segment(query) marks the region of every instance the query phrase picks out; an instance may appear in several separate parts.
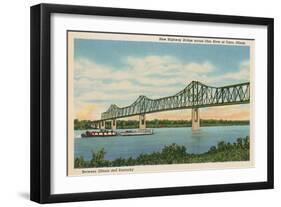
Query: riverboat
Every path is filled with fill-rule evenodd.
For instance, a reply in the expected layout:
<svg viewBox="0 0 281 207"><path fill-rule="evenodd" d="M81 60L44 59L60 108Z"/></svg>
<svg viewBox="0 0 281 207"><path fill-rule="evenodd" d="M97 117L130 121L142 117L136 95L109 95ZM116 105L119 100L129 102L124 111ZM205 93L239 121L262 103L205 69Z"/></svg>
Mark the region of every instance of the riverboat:
<svg viewBox="0 0 281 207"><path fill-rule="evenodd" d="M101 130L97 131L86 131L85 133L81 134L81 137L84 138L101 137L108 137L115 136L118 134L115 131L111 130Z"/></svg>

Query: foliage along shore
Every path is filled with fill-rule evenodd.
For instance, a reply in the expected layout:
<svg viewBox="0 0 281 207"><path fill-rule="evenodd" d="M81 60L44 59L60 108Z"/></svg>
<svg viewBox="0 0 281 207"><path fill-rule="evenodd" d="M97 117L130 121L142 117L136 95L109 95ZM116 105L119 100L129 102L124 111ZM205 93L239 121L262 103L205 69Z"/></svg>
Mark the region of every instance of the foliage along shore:
<svg viewBox="0 0 281 207"><path fill-rule="evenodd" d="M168 146L166 146L159 152L155 152L148 154L141 154L136 158L129 157L128 159L120 158L113 160L105 160L105 155L106 153L104 149L96 152L92 152L92 160L84 160L83 156L75 158L74 165L75 168L84 168L107 167L134 166L137 165L149 165L172 164L195 163L222 162L231 161L249 161L249 147L250 149L249 137L248 136L244 138L239 138L233 143L226 143L223 141L219 142L216 146L212 146L207 152L200 154L196 154L188 153L185 146L178 145L174 143Z"/></svg>
<svg viewBox="0 0 281 207"><path fill-rule="evenodd" d="M189 120L160 120L156 119L154 120L147 120L146 123L146 127L149 128L158 128L177 127L191 127L191 121ZM201 119L200 122L200 126L223 126L242 125L249 125L249 120L205 120ZM117 129L127 129L138 128L139 122L140 121L134 120L117 120ZM74 122L74 129L77 130L84 130L91 129L92 127L92 121L88 120L81 120L75 119ZM109 122L107 123L106 124L106 128L110 128L110 122Z"/></svg>

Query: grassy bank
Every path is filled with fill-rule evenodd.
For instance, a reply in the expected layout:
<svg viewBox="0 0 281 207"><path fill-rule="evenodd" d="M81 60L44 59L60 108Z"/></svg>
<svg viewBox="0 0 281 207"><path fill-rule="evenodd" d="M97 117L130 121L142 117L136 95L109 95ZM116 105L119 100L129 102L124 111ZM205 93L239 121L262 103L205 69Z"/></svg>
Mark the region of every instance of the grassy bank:
<svg viewBox="0 0 281 207"><path fill-rule="evenodd" d="M185 146L174 144L164 147L160 152L156 152L149 154L142 154L135 158L130 157L129 159L119 158L111 161L104 159L106 153L104 148L97 152L92 152L92 160L84 160L84 157L75 158L75 168L109 167L125 166L146 165L172 164L191 163L199 163L214 162L237 161L245 161L249 160L249 136L244 138L238 138L235 143L229 144L231 143L220 142L215 146L211 147L208 152L200 154L194 154L188 153Z"/></svg>

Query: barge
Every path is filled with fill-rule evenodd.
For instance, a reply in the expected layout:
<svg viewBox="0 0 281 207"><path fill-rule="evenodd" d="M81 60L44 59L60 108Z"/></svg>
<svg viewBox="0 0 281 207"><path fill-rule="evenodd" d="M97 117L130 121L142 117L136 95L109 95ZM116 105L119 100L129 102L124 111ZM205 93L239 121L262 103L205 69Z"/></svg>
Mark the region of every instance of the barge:
<svg viewBox="0 0 281 207"><path fill-rule="evenodd" d="M119 132L119 135L124 136L134 136L147 135L151 135L153 134L153 130L151 129L138 129L136 130L127 130Z"/></svg>

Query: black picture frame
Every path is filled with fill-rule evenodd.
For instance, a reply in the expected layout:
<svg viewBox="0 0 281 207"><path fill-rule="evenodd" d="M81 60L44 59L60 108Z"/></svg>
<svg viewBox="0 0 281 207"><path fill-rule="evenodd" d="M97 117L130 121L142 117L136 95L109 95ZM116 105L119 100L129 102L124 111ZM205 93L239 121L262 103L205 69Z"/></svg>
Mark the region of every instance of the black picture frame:
<svg viewBox="0 0 281 207"><path fill-rule="evenodd" d="M186 194L205 193L231 191L253 190L258 189L271 189L274 185L274 149L273 145L274 127L274 78L273 63L274 51L273 47L274 41L274 20L269 18L221 15L188 13L161 11L127 9L67 5L45 4L40 4L31 7L31 34L30 38L31 46L31 127L31 147L30 158L31 162L30 187L30 200L40 203L46 203L63 202L97 200L154 196L160 196ZM268 76L267 89L267 112L268 116L267 123L267 181L263 182L255 182L232 184L226 184L195 186L144 189L113 191L76 193L72 194L51 194L51 162L50 158L51 142L50 138L51 122L51 76L50 64L51 54L50 36L51 28L50 16L54 13L59 13L123 17L144 18L187 21L218 23L226 23L256 25L263 25L267 27L267 72Z"/></svg>

